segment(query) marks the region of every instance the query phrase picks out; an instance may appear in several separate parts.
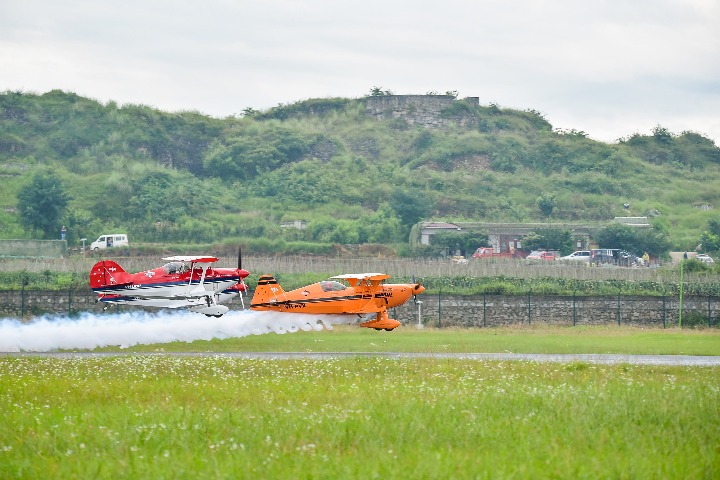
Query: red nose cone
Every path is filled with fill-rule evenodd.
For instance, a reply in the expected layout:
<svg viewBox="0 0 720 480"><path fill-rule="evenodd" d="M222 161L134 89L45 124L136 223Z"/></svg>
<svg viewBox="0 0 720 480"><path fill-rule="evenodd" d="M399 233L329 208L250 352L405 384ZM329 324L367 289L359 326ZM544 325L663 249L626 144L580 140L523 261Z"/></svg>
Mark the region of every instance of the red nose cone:
<svg viewBox="0 0 720 480"><path fill-rule="evenodd" d="M245 278L251 274L247 271L243 269L238 269L237 271L238 275L242 278Z"/></svg>

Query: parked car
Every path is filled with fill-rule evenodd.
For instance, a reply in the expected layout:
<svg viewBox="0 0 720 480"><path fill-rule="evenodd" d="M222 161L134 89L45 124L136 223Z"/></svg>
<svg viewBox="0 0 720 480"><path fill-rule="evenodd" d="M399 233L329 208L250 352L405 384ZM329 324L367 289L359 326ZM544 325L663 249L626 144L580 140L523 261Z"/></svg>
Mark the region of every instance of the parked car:
<svg viewBox="0 0 720 480"><path fill-rule="evenodd" d="M643 266L644 262L642 258L635 255L625 250L620 250L617 255L617 264L623 266L631 267L634 266Z"/></svg>
<svg viewBox="0 0 720 480"><path fill-rule="evenodd" d="M591 251L576 251L570 254L560 257L559 260L589 262L591 258Z"/></svg>
<svg viewBox="0 0 720 480"><path fill-rule="evenodd" d="M479 247L472 256L473 259L494 258L506 258L508 259L516 257L517 253L513 248L509 251L501 252L497 252L491 247Z"/></svg>
<svg viewBox="0 0 720 480"><path fill-rule="evenodd" d="M590 261L594 264L617 264L618 262L620 249L591 249L591 259Z"/></svg>
<svg viewBox="0 0 720 480"><path fill-rule="evenodd" d="M550 261L555 260L555 255L553 252L545 251L532 251L525 259L532 260L548 260Z"/></svg>
<svg viewBox="0 0 720 480"><path fill-rule="evenodd" d="M452 262L455 264L468 264L468 260L463 256L461 255L457 255L452 257Z"/></svg>
<svg viewBox="0 0 720 480"><path fill-rule="evenodd" d="M492 257L494 252L493 248L489 247L479 247L472 256L472 258Z"/></svg>
<svg viewBox="0 0 720 480"><path fill-rule="evenodd" d="M714 263L714 259L708 255L706 254L697 254L695 257L697 260L707 264L712 264Z"/></svg>

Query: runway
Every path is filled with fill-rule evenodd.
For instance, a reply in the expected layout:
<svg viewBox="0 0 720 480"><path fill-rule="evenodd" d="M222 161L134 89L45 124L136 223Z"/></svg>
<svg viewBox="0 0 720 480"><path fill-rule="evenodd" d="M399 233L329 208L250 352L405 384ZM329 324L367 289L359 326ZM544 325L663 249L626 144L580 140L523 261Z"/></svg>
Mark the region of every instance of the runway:
<svg viewBox="0 0 720 480"><path fill-rule="evenodd" d="M246 359L277 360L329 360L358 357L373 357L395 359L431 358L438 359L451 359L475 361L518 361L544 363L552 362L561 363L621 364L638 365L720 367L720 356L662 355L606 354L531 354L509 353L420 353L398 352L167 352L159 353L143 352L139 353L131 352L20 352L18 353L1 353L6 356L26 356L60 358L93 358L124 356L166 356L189 357L222 357Z"/></svg>

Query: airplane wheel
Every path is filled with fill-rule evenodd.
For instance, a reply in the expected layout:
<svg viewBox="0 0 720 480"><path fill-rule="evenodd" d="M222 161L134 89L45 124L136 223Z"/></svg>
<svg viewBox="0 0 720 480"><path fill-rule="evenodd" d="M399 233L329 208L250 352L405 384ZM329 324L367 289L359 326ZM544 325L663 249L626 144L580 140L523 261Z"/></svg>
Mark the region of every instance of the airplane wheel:
<svg viewBox="0 0 720 480"><path fill-rule="evenodd" d="M387 328L384 330L389 331L395 330L392 328Z"/></svg>
<svg viewBox="0 0 720 480"><path fill-rule="evenodd" d="M381 331L383 329L379 328L373 328L377 331Z"/></svg>

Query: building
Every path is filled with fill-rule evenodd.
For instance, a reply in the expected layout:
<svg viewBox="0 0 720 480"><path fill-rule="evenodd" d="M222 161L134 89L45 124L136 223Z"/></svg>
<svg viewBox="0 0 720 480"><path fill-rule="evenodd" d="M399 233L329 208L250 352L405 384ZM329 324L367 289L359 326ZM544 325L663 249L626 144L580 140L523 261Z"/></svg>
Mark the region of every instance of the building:
<svg viewBox="0 0 720 480"><path fill-rule="evenodd" d="M457 224L441 222L422 222L419 229L420 233L420 244L425 245L430 245L432 235L442 232L453 231L455 232L463 230Z"/></svg>
<svg viewBox="0 0 720 480"><path fill-rule="evenodd" d="M601 226L599 225L593 226L589 225L554 223L486 223L480 222L476 223L464 222L451 223L437 222L421 222L418 229L420 238L420 245L430 245L432 235L444 231L452 231L483 232L487 234L490 245L496 253L502 253L523 250L522 241L524 237L538 230L552 228L570 230L575 250L586 250L590 248L591 232Z"/></svg>

